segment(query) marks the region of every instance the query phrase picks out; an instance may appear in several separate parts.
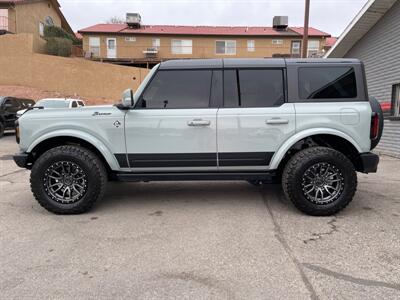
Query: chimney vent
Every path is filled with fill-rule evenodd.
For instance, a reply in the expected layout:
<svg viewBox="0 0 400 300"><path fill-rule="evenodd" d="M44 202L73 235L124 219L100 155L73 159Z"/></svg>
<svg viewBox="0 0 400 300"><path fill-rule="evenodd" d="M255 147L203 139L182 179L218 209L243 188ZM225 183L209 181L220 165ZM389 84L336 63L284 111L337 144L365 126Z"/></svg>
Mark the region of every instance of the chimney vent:
<svg viewBox="0 0 400 300"><path fill-rule="evenodd" d="M288 16L274 16L273 21L273 28L276 30L282 31L286 31L288 26Z"/></svg>

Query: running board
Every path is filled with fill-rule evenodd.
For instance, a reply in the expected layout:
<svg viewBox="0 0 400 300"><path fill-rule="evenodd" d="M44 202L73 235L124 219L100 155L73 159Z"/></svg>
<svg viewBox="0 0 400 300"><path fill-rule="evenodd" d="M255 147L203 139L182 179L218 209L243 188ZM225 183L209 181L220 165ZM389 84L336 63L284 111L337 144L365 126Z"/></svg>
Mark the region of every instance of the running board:
<svg viewBox="0 0 400 300"><path fill-rule="evenodd" d="M256 180L268 182L274 182L276 177L274 172L196 172L172 172L168 173L116 173L117 180L126 182L149 181L186 181L209 180Z"/></svg>

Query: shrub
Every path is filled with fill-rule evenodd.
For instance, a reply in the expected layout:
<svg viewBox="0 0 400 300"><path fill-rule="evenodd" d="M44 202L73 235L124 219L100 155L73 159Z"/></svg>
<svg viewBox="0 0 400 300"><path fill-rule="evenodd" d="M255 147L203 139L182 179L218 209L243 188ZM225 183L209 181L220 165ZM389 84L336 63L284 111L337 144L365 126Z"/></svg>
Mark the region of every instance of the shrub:
<svg viewBox="0 0 400 300"><path fill-rule="evenodd" d="M54 37L49 37L51 38L47 38L47 40L46 49L48 54L53 55L67 57L71 56L71 53L72 41L68 39L64 38Z"/></svg>
<svg viewBox="0 0 400 300"><path fill-rule="evenodd" d="M44 29L44 35L45 39L54 38L62 38L66 39L71 40L73 45L80 45L82 44L81 40L77 39L73 34L67 32L63 29L61 27L53 26L45 26Z"/></svg>

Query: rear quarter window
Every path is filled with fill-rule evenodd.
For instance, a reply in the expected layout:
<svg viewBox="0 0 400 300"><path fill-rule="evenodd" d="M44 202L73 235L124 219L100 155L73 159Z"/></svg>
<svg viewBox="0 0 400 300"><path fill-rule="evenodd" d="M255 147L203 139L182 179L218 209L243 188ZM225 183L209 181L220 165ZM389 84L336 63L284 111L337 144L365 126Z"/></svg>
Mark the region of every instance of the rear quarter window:
<svg viewBox="0 0 400 300"><path fill-rule="evenodd" d="M332 99L355 98L357 97L357 87L355 71L353 67L301 67L298 72L299 80L299 95L300 99Z"/></svg>

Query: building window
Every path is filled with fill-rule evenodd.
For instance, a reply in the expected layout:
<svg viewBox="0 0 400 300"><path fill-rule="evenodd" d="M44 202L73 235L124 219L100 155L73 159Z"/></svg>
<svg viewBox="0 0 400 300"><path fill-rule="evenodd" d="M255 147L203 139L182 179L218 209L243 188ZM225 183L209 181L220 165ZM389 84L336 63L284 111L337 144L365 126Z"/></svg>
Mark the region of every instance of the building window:
<svg viewBox="0 0 400 300"><path fill-rule="evenodd" d="M172 40L171 41L171 50L172 54L192 54L192 40L180 40L174 39Z"/></svg>
<svg viewBox="0 0 400 300"><path fill-rule="evenodd" d="M216 54L222 54L231 55L235 55L236 53L236 41L234 40L218 40L220 41L216 41Z"/></svg>
<svg viewBox="0 0 400 300"><path fill-rule="evenodd" d="M254 52L255 50L255 41L253 40L248 40L247 43L247 51L250 52Z"/></svg>
<svg viewBox="0 0 400 300"><path fill-rule="evenodd" d="M155 49L159 50L160 48L160 39L158 38L153 38L152 41L152 47Z"/></svg>
<svg viewBox="0 0 400 300"><path fill-rule="evenodd" d="M292 44L291 53L293 57L300 57L301 51L301 41L292 41Z"/></svg>
<svg viewBox="0 0 400 300"><path fill-rule="evenodd" d="M319 52L320 44L318 40L309 40L308 43L308 48L307 57L317 57Z"/></svg>
<svg viewBox="0 0 400 300"><path fill-rule="evenodd" d="M45 24L41 22L39 22L39 34L42 38L44 35L44 30Z"/></svg>
<svg viewBox="0 0 400 300"><path fill-rule="evenodd" d="M391 115L394 117L400 117L400 84L394 84L392 88L392 100L391 111L392 109Z"/></svg>
<svg viewBox="0 0 400 300"><path fill-rule="evenodd" d="M100 55L100 38L98 37L89 37L89 52L93 55L91 56L99 57Z"/></svg>
<svg viewBox="0 0 400 300"><path fill-rule="evenodd" d="M283 40L281 39L273 39L272 42L273 45L282 45L283 44Z"/></svg>
<svg viewBox="0 0 400 300"><path fill-rule="evenodd" d="M8 31L8 9L0 9L0 30L3 30Z"/></svg>
<svg viewBox="0 0 400 300"><path fill-rule="evenodd" d="M125 41L128 42L136 42L136 37L129 36L131 37L125 37Z"/></svg>

